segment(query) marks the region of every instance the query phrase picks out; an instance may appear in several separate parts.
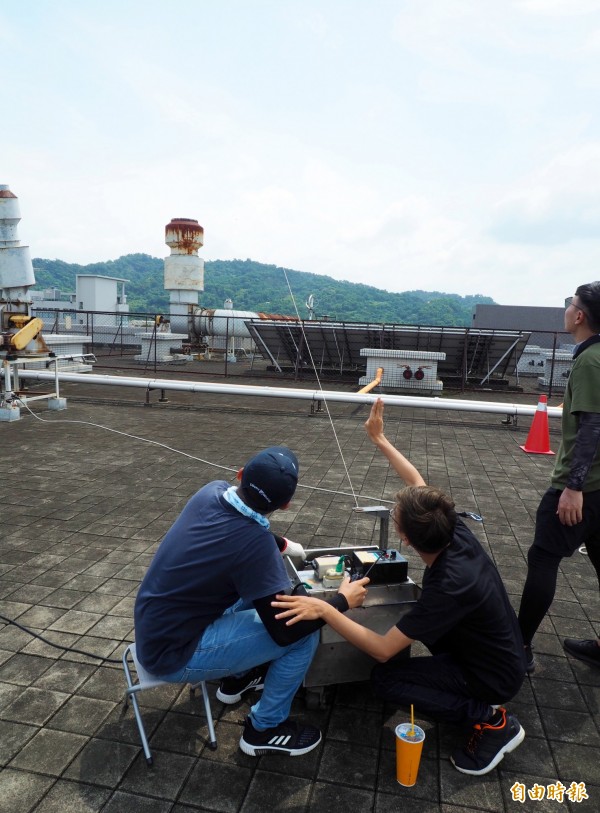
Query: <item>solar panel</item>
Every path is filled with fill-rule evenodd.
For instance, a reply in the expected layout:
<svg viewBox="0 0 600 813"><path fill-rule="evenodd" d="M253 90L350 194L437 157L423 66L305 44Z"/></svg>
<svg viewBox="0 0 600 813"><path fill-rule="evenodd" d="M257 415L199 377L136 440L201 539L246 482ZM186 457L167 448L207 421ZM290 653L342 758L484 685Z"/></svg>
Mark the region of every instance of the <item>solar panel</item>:
<svg viewBox="0 0 600 813"><path fill-rule="evenodd" d="M443 378L478 379L482 384L491 376L504 376L514 374L519 359L530 336L530 332L452 327L437 327L388 324L353 323L315 321L292 322L252 319L245 323L261 354L279 370L291 367L299 375L316 367L317 371L346 373L365 370L365 359L359 354L362 348L398 350L409 350L445 353L446 359L438 362L438 374Z"/></svg>

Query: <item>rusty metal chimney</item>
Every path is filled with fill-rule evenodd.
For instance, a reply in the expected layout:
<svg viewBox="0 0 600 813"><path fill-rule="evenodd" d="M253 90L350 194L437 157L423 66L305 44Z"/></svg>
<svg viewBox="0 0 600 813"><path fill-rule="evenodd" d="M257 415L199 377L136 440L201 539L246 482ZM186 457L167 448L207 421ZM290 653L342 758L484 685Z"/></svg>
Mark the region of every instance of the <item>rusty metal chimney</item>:
<svg viewBox="0 0 600 813"><path fill-rule="evenodd" d="M198 293L204 290L204 262L198 255L198 250L203 244L204 230L197 220L186 218L174 218L165 228L165 243L170 247L171 253L164 261L164 286L170 295L171 330L175 332L189 332L189 322L194 311L198 304Z"/></svg>

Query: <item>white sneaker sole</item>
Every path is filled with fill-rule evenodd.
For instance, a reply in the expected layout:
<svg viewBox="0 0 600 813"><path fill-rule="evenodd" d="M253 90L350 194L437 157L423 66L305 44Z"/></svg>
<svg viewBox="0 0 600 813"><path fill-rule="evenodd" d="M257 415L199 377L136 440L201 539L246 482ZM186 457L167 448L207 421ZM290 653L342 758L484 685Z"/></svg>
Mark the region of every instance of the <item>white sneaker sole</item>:
<svg viewBox="0 0 600 813"><path fill-rule="evenodd" d="M458 766L451 755L450 760L456 769L462 773L472 775L483 775L488 773L500 763L504 757L504 755L513 751L521 744L525 737L525 730L521 725L519 730L515 736L500 750L489 764L483 768L478 770L469 769Z"/></svg>
<svg viewBox="0 0 600 813"><path fill-rule="evenodd" d="M234 704L240 702L244 694L250 691L261 691L264 687L264 682L261 682L260 678L250 684L241 692L235 695L227 695L222 693L220 687L216 690L216 696L218 700L225 704Z"/></svg>

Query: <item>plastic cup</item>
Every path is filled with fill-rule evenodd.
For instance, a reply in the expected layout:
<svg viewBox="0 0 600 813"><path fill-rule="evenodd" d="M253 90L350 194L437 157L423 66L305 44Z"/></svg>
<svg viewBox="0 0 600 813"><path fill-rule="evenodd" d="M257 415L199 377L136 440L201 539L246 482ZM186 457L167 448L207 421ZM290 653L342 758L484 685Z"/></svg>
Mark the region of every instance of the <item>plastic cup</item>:
<svg viewBox="0 0 600 813"><path fill-rule="evenodd" d="M408 723L404 723L397 726L395 730L396 738L396 778L398 783L407 787L415 786L417 779L425 733L419 726Z"/></svg>

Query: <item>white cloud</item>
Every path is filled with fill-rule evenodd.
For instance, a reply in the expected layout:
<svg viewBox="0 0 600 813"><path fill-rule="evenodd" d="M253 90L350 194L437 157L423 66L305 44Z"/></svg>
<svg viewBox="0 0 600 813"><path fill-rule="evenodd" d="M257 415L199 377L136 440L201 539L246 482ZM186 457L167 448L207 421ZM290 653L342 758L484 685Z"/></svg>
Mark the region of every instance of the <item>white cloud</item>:
<svg viewBox="0 0 600 813"><path fill-rule="evenodd" d="M575 240L598 240L600 233L600 141L572 148L558 155L526 179L524 183L499 203L491 231L503 241L548 244L566 243Z"/></svg>
<svg viewBox="0 0 600 813"><path fill-rule="evenodd" d="M559 17L571 17L581 15L585 15L600 11L600 2L597 0L515 0L516 7L530 13L544 16Z"/></svg>

